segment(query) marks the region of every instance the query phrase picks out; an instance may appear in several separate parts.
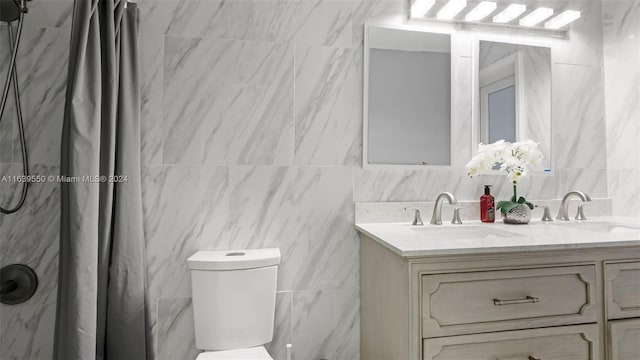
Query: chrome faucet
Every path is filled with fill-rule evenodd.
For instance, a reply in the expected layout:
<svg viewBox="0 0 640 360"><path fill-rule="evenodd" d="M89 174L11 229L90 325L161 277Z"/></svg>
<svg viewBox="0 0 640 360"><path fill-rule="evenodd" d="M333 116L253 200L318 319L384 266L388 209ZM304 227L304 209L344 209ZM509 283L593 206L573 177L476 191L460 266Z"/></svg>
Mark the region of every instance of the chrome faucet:
<svg viewBox="0 0 640 360"><path fill-rule="evenodd" d="M446 198L448 200L449 204L454 205L458 203L454 195L448 192L444 192L440 193L436 199L434 207L433 214L431 219L430 224L437 225L441 225L442 223L441 215L442 207L443 200Z"/></svg>
<svg viewBox="0 0 640 360"><path fill-rule="evenodd" d="M568 201L572 196L576 196L580 198L583 202L587 202L591 201L590 196L583 192L578 190L574 190L569 192L563 197L559 211L556 219L565 221L569 221L568 212L568 207L569 203ZM576 215L576 219L581 220L587 220L582 210L582 203L578 209L578 214Z"/></svg>
<svg viewBox="0 0 640 360"><path fill-rule="evenodd" d="M419 208L404 208L405 211L411 210L415 211L413 220L412 225L417 226L422 226L424 225L422 220L421 217L421 213Z"/></svg>

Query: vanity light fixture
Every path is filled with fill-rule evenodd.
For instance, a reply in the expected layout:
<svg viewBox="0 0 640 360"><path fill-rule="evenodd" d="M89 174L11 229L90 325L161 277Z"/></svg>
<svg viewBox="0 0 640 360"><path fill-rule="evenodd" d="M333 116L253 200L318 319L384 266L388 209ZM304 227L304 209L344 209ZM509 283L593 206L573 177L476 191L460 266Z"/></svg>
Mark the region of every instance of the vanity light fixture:
<svg viewBox="0 0 640 360"><path fill-rule="evenodd" d="M465 16L465 21L479 21L483 19L494 11L497 7L496 2L486 1L482 1L472 10Z"/></svg>
<svg viewBox="0 0 640 360"><path fill-rule="evenodd" d="M559 29L580 18L582 12L573 10L567 10L545 23L545 28L550 29Z"/></svg>
<svg viewBox="0 0 640 360"><path fill-rule="evenodd" d="M449 2L444 6L440 10L437 14L437 18L441 20L448 20L452 19L461 11L465 8L467 4L466 0L449 0Z"/></svg>
<svg viewBox="0 0 640 360"><path fill-rule="evenodd" d="M554 10L552 8L540 7L522 18L519 22L520 26L532 27L536 25L550 17L554 14Z"/></svg>
<svg viewBox="0 0 640 360"><path fill-rule="evenodd" d="M435 3L435 0L415 0L412 5L411 8L411 17L424 17L431 8Z"/></svg>
<svg viewBox="0 0 640 360"><path fill-rule="evenodd" d="M513 20L519 16L526 11L526 5L522 4L511 4L501 12L493 18L493 23L507 23Z"/></svg>

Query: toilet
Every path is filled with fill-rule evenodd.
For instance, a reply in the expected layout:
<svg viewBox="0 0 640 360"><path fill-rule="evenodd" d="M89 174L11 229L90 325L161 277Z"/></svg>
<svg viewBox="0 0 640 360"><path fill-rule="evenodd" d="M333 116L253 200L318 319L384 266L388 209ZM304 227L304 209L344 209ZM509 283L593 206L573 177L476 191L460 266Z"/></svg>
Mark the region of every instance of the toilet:
<svg viewBox="0 0 640 360"><path fill-rule="evenodd" d="M188 259L188 265L191 273L193 310L195 327L196 347L204 351L197 356L196 360L213 359L273 360L263 345L272 341L274 324L277 269L281 256L278 248L270 249L229 250L225 251L199 251Z"/></svg>

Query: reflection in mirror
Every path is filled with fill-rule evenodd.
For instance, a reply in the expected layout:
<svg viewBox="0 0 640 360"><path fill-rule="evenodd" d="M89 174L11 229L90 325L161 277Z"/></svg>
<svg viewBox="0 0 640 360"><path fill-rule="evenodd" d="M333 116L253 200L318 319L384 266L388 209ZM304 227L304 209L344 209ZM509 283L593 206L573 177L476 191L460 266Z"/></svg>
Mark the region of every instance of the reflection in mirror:
<svg viewBox="0 0 640 360"><path fill-rule="evenodd" d="M530 139L536 141L544 155L544 169L550 169L551 149L551 59L550 48L488 41L479 41L478 64L479 127L478 131L479 137L475 143L491 143L502 139L512 142Z"/></svg>
<svg viewBox="0 0 640 360"><path fill-rule="evenodd" d="M367 88L365 88L365 123L367 124L365 164L424 165L451 165L451 40L449 35L376 27L369 27L367 33L367 47L365 55L368 59Z"/></svg>

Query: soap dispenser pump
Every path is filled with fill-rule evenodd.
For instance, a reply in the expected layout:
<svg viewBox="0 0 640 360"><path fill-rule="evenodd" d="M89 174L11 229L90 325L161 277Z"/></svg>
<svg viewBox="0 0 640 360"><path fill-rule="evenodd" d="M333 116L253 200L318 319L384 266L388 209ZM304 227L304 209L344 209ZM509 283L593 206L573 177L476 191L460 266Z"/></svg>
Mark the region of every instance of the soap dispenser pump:
<svg viewBox="0 0 640 360"><path fill-rule="evenodd" d="M480 213L481 221L487 223L491 223L495 222L495 201L494 197L490 194L490 185L485 185L484 191L484 195L481 196L480 201Z"/></svg>

